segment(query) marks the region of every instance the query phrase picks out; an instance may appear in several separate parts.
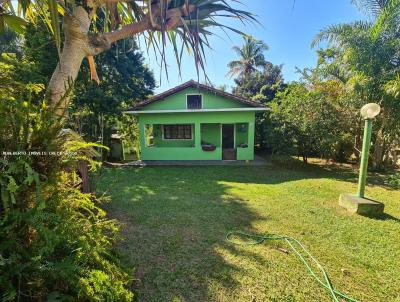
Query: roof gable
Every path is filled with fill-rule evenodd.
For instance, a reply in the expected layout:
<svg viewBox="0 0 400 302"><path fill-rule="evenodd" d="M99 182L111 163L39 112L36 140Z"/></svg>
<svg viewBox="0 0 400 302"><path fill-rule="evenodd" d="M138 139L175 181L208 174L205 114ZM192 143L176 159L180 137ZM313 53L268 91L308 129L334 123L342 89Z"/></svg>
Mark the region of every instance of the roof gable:
<svg viewBox="0 0 400 302"><path fill-rule="evenodd" d="M251 107L250 108L258 107L265 108L262 104L245 99L240 97L191 80L185 83L154 96L147 100L139 103L129 110L142 110L186 109L186 94L203 94L203 109L241 108Z"/></svg>

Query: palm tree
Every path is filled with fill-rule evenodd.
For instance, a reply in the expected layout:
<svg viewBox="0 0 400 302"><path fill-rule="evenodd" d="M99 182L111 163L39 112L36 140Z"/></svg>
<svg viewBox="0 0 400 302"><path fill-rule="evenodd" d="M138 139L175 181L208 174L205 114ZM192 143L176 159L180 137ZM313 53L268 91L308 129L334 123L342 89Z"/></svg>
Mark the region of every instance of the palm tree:
<svg viewBox="0 0 400 302"><path fill-rule="evenodd" d="M254 39L250 37L243 37L244 43L242 47L234 46L233 49L239 57L239 59L232 61L228 64L229 69L228 75L232 76L236 76L240 77L244 75L252 72L263 66L267 63L264 56L264 52L269 49L267 45L262 41Z"/></svg>
<svg viewBox="0 0 400 302"><path fill-rule="evenodd" d="M351 92L355 94L362 103L377 102L384 108L383 113L378 118L376 133L373 144L372 165L376 168L382 168L391 148L396 142L400 127L398 122L400 113L397 99L392 97L398 93L396 87L400 87L400 78L396 75L400 74L400 0L352 0L361 10L371 17L369 21L357 21L352 23L333 25L321 31L314 39L313 47L322 41L327 41L330 48L334 49L335 54L325 69L330 76L337 77L337 71L342 75L346 75L342 79Z"/></svg>
<svg viewBox="0 0 400 302"><path fill-rule="evenodd" d="M387 39L388 34L399 38L400 32L400 28L398 25L400 21L400 0L351 0L362 12L371 17L372 17L372 21L357 21L347 24L341 24L330 26L321 31L314 39L312 46L314 47L319 43L324 40L336 46L343 46L355 43L358 39L357 35L363 34L370 36L372 40Z"/></svg>

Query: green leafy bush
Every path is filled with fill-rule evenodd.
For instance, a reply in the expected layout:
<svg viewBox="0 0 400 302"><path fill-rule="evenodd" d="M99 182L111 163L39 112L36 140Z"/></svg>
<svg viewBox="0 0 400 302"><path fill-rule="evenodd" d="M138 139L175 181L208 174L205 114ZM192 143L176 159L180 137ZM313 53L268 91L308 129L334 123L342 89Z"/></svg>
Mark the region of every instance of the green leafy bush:
<svg viewBox="0 0 400 302"><path fill-rule="evenodd" d="M118 238L118 222L107 218L100 201L90 194L82 194L76 185L78 176L74 171L77 159L83 160L84 154L80 151L91 144L71 143L66 144L65 137L60 135L61 123L43 102L32 101L32 92L27 85L21 85L10 80L7 90L0 90L0 153L0 172L1 201L0 208L0 300L5 301L62 301L130 301L134 297L129 288L130 281L129 272L123 269L113 251L113 245ZM50 152L63 151L60 155L45 155L38 153L35 156L27 152ZM23 94L31 97L22 98ZM72 150L77 153L67 153Z"/></svg>
<svg viewBox="0 0 400 302"><path fill-rule="evenodd" d="M396 173L391 175L387 178L386 182L388 185L398 189L400 189L400 172L398 172Z"/></svg>

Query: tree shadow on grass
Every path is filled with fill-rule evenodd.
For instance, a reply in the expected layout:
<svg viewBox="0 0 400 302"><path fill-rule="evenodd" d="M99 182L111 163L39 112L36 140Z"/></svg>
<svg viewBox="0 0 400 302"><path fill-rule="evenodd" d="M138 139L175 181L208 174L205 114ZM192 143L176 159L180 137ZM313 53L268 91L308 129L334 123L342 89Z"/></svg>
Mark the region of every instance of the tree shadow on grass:
<svg viewBox="0 0 400 302"><path fill-rule="evenodd" d="M243 269L240 265L236 265L229 259L238 255L237 247L225 242L225 235L231 230L238 229L252 232L252 222L269 219L266 217L261 217L249 208L245 202L229 193L230 187L220 182L221 175L209 173L206 168L191 168L191 173L182 173L182 168L170 168L166 167L152 168L147 167L131 169L104 169L98 185L99 191L106 192L112 196L112 202L108 206L109 214L124 223L122 234L124 239L119 247L126 255L136 271L134 277L139 301L171 301L175 298L185 301L213 301L213 295L210 291L210 287L228 290L237 286L238 281L234 276ZM262 265L264 260L248 250L246 255ZM243 251L239 252L243 256Z"/></svg>
<svg viewBox="0 0 400 302"><path fill-rule="evenodd" d="M287 167L233 167L156 167L117 169L103 169L98 185L99 192L106 192L113 197L108 207L109 214L124 223L122 233L124 240L119 247L127 256L135 270L134 277L138 301L172 301L175 297L182 301L235 301L239 290L246 288L241 282L240 276L258 279L249 271L257 267L267 267L273 265L259 253L229 244L224 240L227 233L233 230L240 230L256 233L260 221L269 221L268 209L262 214L250 208L251 204L235 195L235 190L245 189L246 184L276 184L298 180L323 178L336 179L353 182L357 181L356 173L331 170L336 167L324 168L316 166L309 166L303 169ZM240 293L241 301L251 301L251 293ZM231 188L229 182L245 184ZM251 287L258 291L257 279ZM397 219L387 214L385 219ZM275 273L269 277L275 282ZM281 281L290 284L291 280ZM286 275L278 275L284 279ZM289 293L282 291L282 295Z"/></svg>
<svg viewBox="0 0 400 302"><path fill-rule="evenodd" d="M337 180L354 183L358 183L358 166L353 164L344 164L331 162L327 162L323 160L311 159L307 165L301 159L287 156L277 156L265 155L264 158L273 165L264 168L264 171L268 174L273 174L273 177L267 178L261 178L261 183L276 184L291 181L310 179L319 179L323 178ZM385 181L386 176L380 173L374 172L369 172L367 178L367 183L370 185L375 185L384 187L389 190L396 190L391 186L389 186ZM255 175L255 179L250 179L247 181L259 181L256 173L251 175Z"/></svg>

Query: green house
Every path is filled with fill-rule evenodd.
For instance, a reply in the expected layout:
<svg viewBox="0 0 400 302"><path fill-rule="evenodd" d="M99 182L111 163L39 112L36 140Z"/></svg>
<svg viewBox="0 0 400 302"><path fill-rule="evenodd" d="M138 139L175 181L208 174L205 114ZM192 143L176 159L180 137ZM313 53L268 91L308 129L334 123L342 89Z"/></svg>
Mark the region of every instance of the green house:
<svg viewBox="0 0 400 302"><path fill-rule="evenodd" d="M145 161L160 160L254 160L254 138L255 112L266 110L265 106L257 103L191 80L142 102L124 113L138 115L141 150L141 159Z"/></svg>

